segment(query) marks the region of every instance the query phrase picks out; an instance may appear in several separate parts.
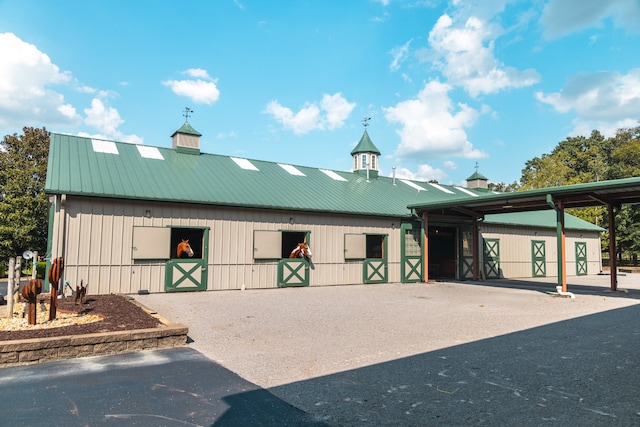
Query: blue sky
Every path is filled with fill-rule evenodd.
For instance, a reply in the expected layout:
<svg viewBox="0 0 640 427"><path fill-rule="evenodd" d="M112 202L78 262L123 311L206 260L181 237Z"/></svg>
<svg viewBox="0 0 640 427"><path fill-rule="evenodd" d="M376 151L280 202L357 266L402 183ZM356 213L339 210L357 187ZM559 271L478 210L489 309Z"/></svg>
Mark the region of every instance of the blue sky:
<svg viewBox="0 0 640 427"><path fill-rule="evenodd" d="M21 132L23 126L46 127L49 131L169 147L171 134L183 124L185 106L195 111L188 122L202 134L202 152L347 171L351 168L350 152L363 134L362 118L370 117L368 133L381 152L380 173L389 176L394 166L399 177L420 180L436 179L445 184L462 184L476 166L492 183L517 181L527 160L548 152L568 136L589 135L594 128L611 137L619 127L636 127L640 118L640 0L437 1L433 0L189 0L103 0L0 0L0 136Z"/></svg>

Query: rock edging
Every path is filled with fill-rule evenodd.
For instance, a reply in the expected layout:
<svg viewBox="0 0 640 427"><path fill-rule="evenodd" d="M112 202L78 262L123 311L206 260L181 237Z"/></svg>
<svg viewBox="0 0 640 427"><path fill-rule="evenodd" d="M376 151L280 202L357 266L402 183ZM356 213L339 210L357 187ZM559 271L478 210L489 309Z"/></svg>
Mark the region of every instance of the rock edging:
<svg viewBox="0 0 640 427"><path fill-rule="evenodd" d="M32 364L48 361L111 354L131 352L154 349L175 347L185 345L187 341L188 328L184 325L169 322L161 316L145 307L131 297L130 302L137 305L162 322L161 326L154 328L67 336L35 339L0 341L0 368L17 365Z"/></svg>

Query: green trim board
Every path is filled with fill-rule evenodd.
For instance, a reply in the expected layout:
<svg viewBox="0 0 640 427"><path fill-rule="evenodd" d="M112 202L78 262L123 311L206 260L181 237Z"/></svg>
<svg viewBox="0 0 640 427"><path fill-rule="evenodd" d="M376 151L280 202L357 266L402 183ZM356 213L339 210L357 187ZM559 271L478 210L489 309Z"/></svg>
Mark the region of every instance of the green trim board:
<svg viewBox="0 0 640 427"><path fill-rule="evenodd" d="M421 222L405 222L401 224L400 234L401 232L401 283L410 283L421 282L423 277L423 237L424 233Z"/></svg>

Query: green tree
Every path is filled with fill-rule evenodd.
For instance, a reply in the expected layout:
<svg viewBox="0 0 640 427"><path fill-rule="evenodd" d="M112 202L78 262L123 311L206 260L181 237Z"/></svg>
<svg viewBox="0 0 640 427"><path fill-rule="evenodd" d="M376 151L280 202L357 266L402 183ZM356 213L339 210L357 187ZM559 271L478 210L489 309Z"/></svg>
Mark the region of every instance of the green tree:
<svg viewBox="0 0 640 427"><path fill-rule="evenodd" d="M35 250L44 255L46 251L47 239L48 202L44 191L47 167L50 133L44 128L23 127L23 135L16 134L5 136L0 144L0 260L5 261L9 258L21 254L26 250Z"/></svg>
<svg viewBox="0 0 640 427"><path fill-rule="evenodd" d="M605 138L599 131L593 131L589 137L570 137L560 143L549 153L528 161L523 169L521 178L522 190L624 178L640 176L640 126L635 128L620 129L613 138ZM616 230L618 257L621 258L623 252L634 254L640 253L640 210L634 206L624 206L616 213ZM608 211L603 206L567 210L571 214L605 228L608 223ZM603 251L608 252L608 232L602 238Z"/></svg>
<svg viewBox="0 0 640 427"><path fill-rule="evenodd" d="M503 192L511 192L518 191L520 188L520 184L516 181L515 181L510 184L507 184L503 182L494 183L490 182L488 184L488 189L492 191Z"/></svg>

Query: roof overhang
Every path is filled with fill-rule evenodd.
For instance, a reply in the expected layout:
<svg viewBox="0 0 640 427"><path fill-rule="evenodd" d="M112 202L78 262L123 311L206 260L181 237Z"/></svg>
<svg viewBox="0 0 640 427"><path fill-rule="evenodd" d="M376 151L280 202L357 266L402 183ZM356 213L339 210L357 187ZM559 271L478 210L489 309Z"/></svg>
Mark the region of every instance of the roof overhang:
<svg viewBox="0 0 640 427"><path fill-rule="evenodd" d="M552 203L562 202L564 208L578 208L592 206L612 205L618 207L622 205L640 203L640 177L546 188L498 194L492 193L478 197L467 197L423 204L415 204L407 206L418 214L462 214L470 216L482 217L487 214L494 214L546 210L554 208Z"/></svg>

